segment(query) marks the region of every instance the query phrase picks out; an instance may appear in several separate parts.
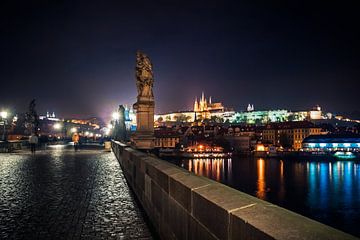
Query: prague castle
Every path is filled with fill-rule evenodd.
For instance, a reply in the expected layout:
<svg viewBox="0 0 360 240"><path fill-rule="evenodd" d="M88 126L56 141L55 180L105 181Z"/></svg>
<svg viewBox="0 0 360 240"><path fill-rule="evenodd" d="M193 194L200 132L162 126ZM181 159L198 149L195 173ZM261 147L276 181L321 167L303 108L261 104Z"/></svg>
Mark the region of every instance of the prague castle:
<svg viewBox="0 0 360 240"><path fill-rule="evenodd" d="M202 94L199 103L196 97L194 104L194 112L198 112L213 111L224 111L224 107L223 107L222 103L218 102L219 103L212 103L212 99L210 96L209 100L206 99L204 93L203 91Z"/></svg>
<svg viewBox="0 0 360 240"><path fill-rule="evenodd" d="M187 111L183 111L175 112L164 114L157 115L155 116L155 120L161 119L161 121L174 121L189 122L193 122L197 120L200 120L209 119L214 116L221 117L221 119L224 115L225 111L225 109L222 103L220 102L213 103L211 97L208 99L205 98L204 92L202 92L201 99L200 97L198 102L198 98L195 99L194 106L193 110Z"/></svg>
<svg viewBox="0 0 360 240"><path fill-rule="evenodd" d="M230 123L262 124L277 122L300 121L309 120L331 119L332 116L328 114L323 114L320 107L318 106L310 110L292 112L284 109L275 110L255 111L254 104L249 104L246 111L235 112L233 109L225 108L221 102L212 102L212 97L206 98L203 91L200 98L196 97L194 103L192 110L185 111L181 111L155 115L155 121L160 122L191 122L202 121L206 119L217 118Z"/></svg>

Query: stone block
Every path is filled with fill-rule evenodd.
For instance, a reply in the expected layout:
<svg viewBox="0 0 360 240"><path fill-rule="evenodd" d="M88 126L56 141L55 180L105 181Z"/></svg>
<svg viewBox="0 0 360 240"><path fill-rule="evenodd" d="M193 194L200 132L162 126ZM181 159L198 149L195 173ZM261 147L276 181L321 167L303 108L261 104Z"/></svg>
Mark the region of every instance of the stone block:
<svg viewBox="0 0 360 240"><path fill-rule="evenodd" d="M146 164L146 172L152 179L155 182L166 192L168 193L169 191L169 176L175 174L180 173L186 171L178 168L173 165L170 164L163 161L154 161L149 159Z"/></svg>
<svg viewBox="0 0 360 240"><path fill-rule="evenodd" d="M275 205L262 201L256 205L236 210L231 213L231 235L232 239L306 239L310 240L333 239L333 240L340 239L344 240L347 239L355 239L355 237L300 215Z"/></svg>
<svg viewBox="0 0 360 240"><path fill-rule="evenodd" d="M150 177L146 174L145 175L145 198L149 201L151 202L151 182L152 182Z"/></svg>
<svg viewBox="0 0 360 240"><path fill-rule="evenodd" d="M212 183L210 180L205 178L199 177L189 172L180 172L182 173L175 174L170 176L170 188L169 192L171 197L184 207L190 214L191 212L191 197L192 191L193 189L203 187L208 185Z"/></svg>
<svg viewBox="0 0 360 240"><path fill-rule="evenodd" d="M260 200L218 183L215 183L208 186L194 190L192 196L192 210L193 216L207 228L217 237L220 239L228 239L229 223L229 216L230 212L236 209L254 204Z"/></svg>
<svg viewBox="0 0 360 240"><path fill-rule="evenodd" d="M201 223L191 216L189 216L188 235L188 239L191 240L216 240L219 238L217 238L204 226Z"/></svg>
<svg viewBox="0 0 360 240"><path fill-rule="evenodd" d="M189 219L189 215L187 211L176 201L172 198L168 196L167 202L168 208L168 212L167 214L164 210L164 222L168 224L169 224L171 230L174 234L176 237L176 239L188 239L188 231Z"/></svg>
<svg viewBox="0 0 360 240"><path fill-rule="evenodd" d="M164 200L163 191L161 187L153 181L151 183L151 201L153 205L157 210L160 214L163 214L163 210Z"/></svg>
<svg viewBox="0 0 360 240"><path fill-rule="evenodd" d="M136 189L138 189L140 191L145 191L145 173L139 170L139 169L136 165L135 167L137 171L135 181L135 185Z"/></svg>

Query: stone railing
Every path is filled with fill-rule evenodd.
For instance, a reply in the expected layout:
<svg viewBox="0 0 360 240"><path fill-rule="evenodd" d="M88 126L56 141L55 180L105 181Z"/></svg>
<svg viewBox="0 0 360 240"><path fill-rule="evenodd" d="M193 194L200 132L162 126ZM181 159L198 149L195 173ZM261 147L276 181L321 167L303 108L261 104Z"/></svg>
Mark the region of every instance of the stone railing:
<svg viewBox="0 0 360 240"><path fill-rule="evenodd" d="M355 239L355 237L285 209L236 190L214 181L194 174L186 170L155 157L133 149L119 142L112 142L112 149L120 163L128 183L134 192L159 235L163 239L312 239L316 240L323 239Z"/></svg>

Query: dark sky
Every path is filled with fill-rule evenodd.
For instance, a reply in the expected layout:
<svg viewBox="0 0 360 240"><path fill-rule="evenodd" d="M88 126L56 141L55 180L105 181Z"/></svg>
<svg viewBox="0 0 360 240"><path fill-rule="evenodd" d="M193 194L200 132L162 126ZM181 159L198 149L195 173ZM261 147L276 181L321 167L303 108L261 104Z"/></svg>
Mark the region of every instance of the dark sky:
<svg viewBox="0 0 360 240"><path fill-rule="evenodd" d="M209 1L174 1L170 0L156 1L74 1L39 1L6 1L12 4L1 7L0 70L1 87L0 106L23 111L33 97L37 99L39 111L54 111L65 117L76 116L97 116L106 117L119 104L134 104L136 93L134 71L136 50L141 49L149 55L153 62L155 74L156 113L191 108L195 95L199 96L202 91L236 110L244 109L248 103L253 103L256 109L282 108L295 109L306 109L318 104L328 111L350 111L359 110L360 68L360 30L359 9L353 1L308 1Z"/></svg>

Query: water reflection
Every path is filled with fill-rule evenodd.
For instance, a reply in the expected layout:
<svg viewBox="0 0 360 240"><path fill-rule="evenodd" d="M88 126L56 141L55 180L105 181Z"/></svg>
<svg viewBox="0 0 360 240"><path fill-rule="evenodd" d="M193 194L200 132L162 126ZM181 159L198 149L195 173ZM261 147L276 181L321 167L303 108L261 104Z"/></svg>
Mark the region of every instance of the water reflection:
<svg viewBox="0 0 360 240"><path fill-rule="evenodd" d="M257 174L258 178L257 183L257 189L256 196L261 199L266 199L266 187L265 170L265 160L261 158L257 160Z"/></svg>
<svg viewBox="0 0 360 240"><path fill-rule="evenodd" d="M230 159L190 159L182 160L179 165L195 173L226 184L234 188L279 205L335 227L351 233L360 237L360 228L356 228L356 223L360 221L360 164L355 161L338 161L334 162L324 161L302 161L282 159L242 158L234 158Z"/></svg>
<svg viewBox="0 0 360 240"><path fill-rule="evenodd" d="M198 175L205 176L220 182L222 182L229 178L226 176L230 176L232 175L231 168L231 159L217 158L211 159L205 158L197 158L193 159L183 160L182 165L187 165L183 167L193 172ZM184 162L187 162L187 164L184 164Z"/></svg>

